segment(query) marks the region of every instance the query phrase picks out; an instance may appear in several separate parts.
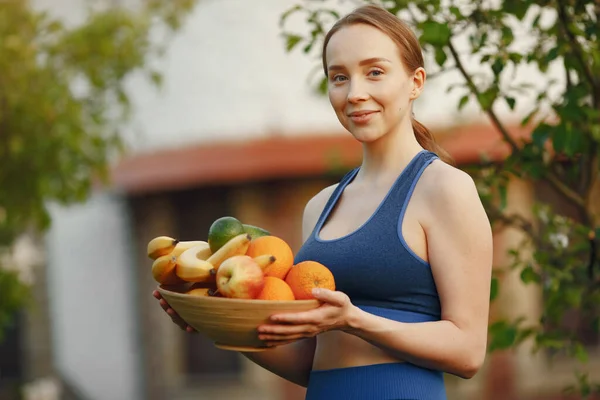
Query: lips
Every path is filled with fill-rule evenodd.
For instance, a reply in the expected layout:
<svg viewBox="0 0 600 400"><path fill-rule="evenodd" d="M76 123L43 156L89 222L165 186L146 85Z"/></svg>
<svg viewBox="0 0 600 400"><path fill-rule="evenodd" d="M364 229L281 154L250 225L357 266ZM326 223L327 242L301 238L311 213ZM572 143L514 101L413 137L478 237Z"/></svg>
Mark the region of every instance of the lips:
<svg viewBox="0 0 600 400"><path fill-rule="evenodd" d="M347 115L350 117L360 117L371 114L376 112L378 111L368 110L364 110L362 111L354 111Z"/></svg>
<svg viewBox="0 0 600 400"><path fill-rule="evenodd" d="M353 123L358 124L367 124L378 111L368 110L363 110L359 111L355 111L349 114L348 115L348 116Z"/></svg>

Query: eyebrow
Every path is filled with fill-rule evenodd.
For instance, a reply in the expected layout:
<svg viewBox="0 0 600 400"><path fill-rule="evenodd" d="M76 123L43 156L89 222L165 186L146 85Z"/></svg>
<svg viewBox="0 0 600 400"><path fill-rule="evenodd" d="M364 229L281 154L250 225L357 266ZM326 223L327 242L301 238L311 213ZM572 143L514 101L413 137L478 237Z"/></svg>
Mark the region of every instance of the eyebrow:
<svg viewBox="0 0 600 400"><path fill-rule="evenodd" d="M359 66L362 66L375 63L378 62L386 62L391 63L391 61L386 58L380 57L375 57L367 59L366 59L359 62ZM344 67L340 65L333 65L328 67L328 71L336 70L340 70L344 69Z"/></svg>

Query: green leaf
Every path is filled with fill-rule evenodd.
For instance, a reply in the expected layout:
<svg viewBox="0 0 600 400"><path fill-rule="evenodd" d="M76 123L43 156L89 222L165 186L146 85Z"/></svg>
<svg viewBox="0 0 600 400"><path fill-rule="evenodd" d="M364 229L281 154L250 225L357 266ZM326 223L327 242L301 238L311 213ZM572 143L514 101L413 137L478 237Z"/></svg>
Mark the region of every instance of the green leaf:
<svg viewBox="0 0 600 400"><path fill-rule="evenodd" d="M2 342L4 329L11 325L17 312L30 305L31 298L30 297L30 288L21 282L16 272L4 270L0 264L0 342Z"/></svg>
<svg viewBox="0 0 600 400"><path fill-rule="evenodd" d="M328 81L327 77L322 77L317 88L318 93L322 94L326 94L328 91Z"/></svg>
<svg viewBox="0 0 600 400"><path fill-rule="evenodd" d="M465 107L469 100L470 96L471 95L468 94L464 95L460 98L458 106L458 110L461 110Z"/></svg>
<svg viewBox="0 0 600 400"><path fill-rule="evenodd" d="M531 3L526 1L520 0L505 0L503 7L505 13L515 15L519 20L523 20L526 14L530 4Z"/></svg>
<svg viewBox="0 0 600 400"><path fill-rule="evenodd" d="M511 28L507 26L503 26L501 30L502 36L502 41L503 47L508 47L514 40L514 35Z"/></svg>
<svg viewBox="0 0 600 400"><path fill-rule="evenodd" d="M161 73L157 71L151 71L150 74L150 78L153 83L157 86L162 86L163 82L163 77Z"/></svg>
<svg viewBox="0 0 600 400"><path fill-rule="evenodd" d="M581 304L583 291L581 288L570 288L568 289L563 291L563 297L566 304L571 307L575 308L579 308Z"/></svg>
<svg viewBox="0 0 600 400"><path fill-rule="evenodd" d="M501 58L499 57L495 59L492 65L492 69L494 73L496 76L500 75L502 71L504 68L504 60Z"/></svg>
<svg viewBox="0 0 600 400"><path fill-rule="evenodd" d="M498 278L494 277L493 276L491 280L490 295L490 301L492 301L496 299L498 295L499 291L499 282Z"/></svg>
<svg viewBox="0 0 600 400"><path fill-rule="evenodd" d="M292 15L299 11L303 10L303 7L300 5L295 5L287 10L280 16L279 23L280 28L283 28L287 19Z"/></svg>
<svg viewBox="0 0 600 400"><path fill-rule="evenodd" d="M497 88L493 87L490 88L480 93L477 97L481 107L484 110L489 110L492 106L494 101L495 101L497 93Z"/></svg>
<svg viewBox="0 0 600 400"><path fill-rule="evenodd" d="M494 323L489 327L489 331L491 338L489 345L489 351L500 350L509 348L515 343L517 336L517 331L518 331L516 326L505 321L499 321Z"/></svg>
<svg viewBox="0 0 600 400"><path fill-rule="evenodd" d="M545 123L541 123L533 130L532 135L532 139L534 144L539 148L543 148L546 142L550 137L550 135L552 128L551 126ZM529 119L538 110L534 110L528 117ZM525 119L524 122L528 122Z"/></svg>
<svg viewBox="0 0 600 400"><path fill-rule="evenodd" d="M506 96L505 99L508 105L511 110L514 110L516 102L516 99L512 97Z"/></svg>
<svg viewBox="0 0 600 400"><path fill-rule="evenodd" d="M445 45L449 42L451 34L451 30L447 24L443 24L432 20L427 20L421 24L422 36L421 34L420 40L424 43L428 43L436 47Z"/></svg>
<svg viewBox="0 0 600 400"><path fill-rule="evenodd" d="M444 47L435 47L435 59L437 63L439 66L443 66L447 59L447 55Z"/></svg>
<svg viewBox="0 0 600 400"><path fill-rule="evenodd" d="M559 350L565 349L566 343L564 339L554 337L541 333L543 334L538 334L536 338L536 343L540 346L548 349Z"/></svg>
<svg viewBox="0 0 600 400"><path fill-rule="evenodd" d="M301 42L303 38L304 37L292 34L288 34L287 36L286 34L286 51L289 52Z"/></svg>
<svg viewBox="0 0 600 400"><path fill-rule="evenodd" d="M582 138L582 134L578 131L574 129L572 124L568 121L566 121L556 126L551 132L551 136L554 150L558 153L564 153L569 156L572 156L582 150L581 147L583 143Z"/></svg>
<svg viewBox="0 0 600 400"><path fill-rule="evenodd" d="M530 266L526 266L521 272L520 277L523 283L527 284L532 283L537 283L541 282L541 278L539 274Z"/></svg>
<svg viewBox="0 0 600 400"><path fill-rule="evenodd" d="M579 362L583 363L587 363L589 359L589 355L587 351L584 346L580 343L575 343L573 347L573 353Z"/></svg>
<svg viewBox="0 0 600 400"><path fill-rule="evenodd" d="M497 187L498 189L500 202L499 206L500 210L505 210L508 202L508 190L507 185L501 184Z"/></svg>

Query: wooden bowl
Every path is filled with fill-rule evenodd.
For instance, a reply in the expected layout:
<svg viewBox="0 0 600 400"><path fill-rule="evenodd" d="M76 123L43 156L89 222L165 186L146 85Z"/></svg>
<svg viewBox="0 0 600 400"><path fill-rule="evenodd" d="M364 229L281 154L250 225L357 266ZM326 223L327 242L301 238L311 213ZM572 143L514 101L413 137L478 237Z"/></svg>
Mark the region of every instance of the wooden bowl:
<svg viewBox="0 0 600 400"><path fill-rule="evenodd" d="M265 300L250 300L208 296L197 296L185 294L183 289L162 285L157 288L161 295L169 304L188 324L213 341L215 346L220 349L238 351L262 351L269 348L258 337L257 326L268 322L271 315L286 312L297 312L309 310L319 307L321 303L317 300L303 300L287 301Z"/></svg>

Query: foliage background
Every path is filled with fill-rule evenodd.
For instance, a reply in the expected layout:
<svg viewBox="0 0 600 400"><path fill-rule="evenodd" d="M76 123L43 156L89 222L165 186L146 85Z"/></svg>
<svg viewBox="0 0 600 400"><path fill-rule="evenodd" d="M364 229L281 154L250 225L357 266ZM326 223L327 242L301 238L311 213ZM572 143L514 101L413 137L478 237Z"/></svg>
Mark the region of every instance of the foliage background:
<svg viewBox="0 0 600 400"><path fill-rule="evenodd" d="M196 2L192 0L145 0L135 7L115 6L114 2L89 2L88 16L81 25L69 26L48 13L34 9L27 0L0 1L0 158L2 165L0 172L0 338L18 310L29 303L29 285L20 278L22 266L15 265L13 246L17 238L22 234L38 235L47 229L51 223L47 207L49 203L70 204L86 201L94 185L107 183L110 162L123 153L122 124L131 115L131 105L126 88L127 80L132 74L145 74L154 85L161 85L161 72L152 68L152 60L162 55L171 36L179 29L186 14L192 10ZM161 41L150 40L150 34L157 31L163 32Z"/></svg>

